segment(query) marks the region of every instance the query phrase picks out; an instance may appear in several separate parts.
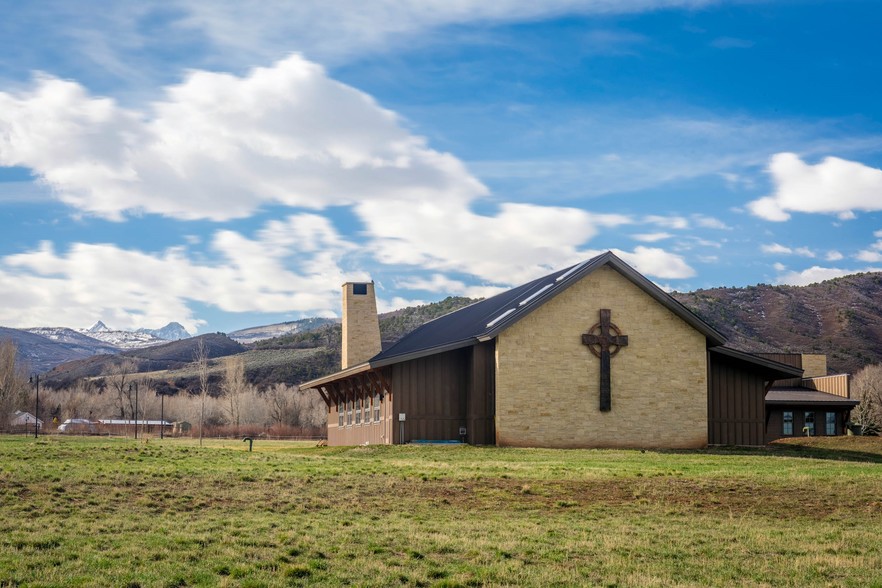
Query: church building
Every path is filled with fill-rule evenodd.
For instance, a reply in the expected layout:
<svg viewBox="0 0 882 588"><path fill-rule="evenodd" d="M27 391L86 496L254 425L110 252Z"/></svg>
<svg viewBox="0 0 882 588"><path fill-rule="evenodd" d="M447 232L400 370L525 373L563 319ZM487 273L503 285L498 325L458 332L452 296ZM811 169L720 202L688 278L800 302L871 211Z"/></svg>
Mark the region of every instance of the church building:
<svg viewBox="0 0 882 588"><path fill-rule="evenodd" d="M803 384L803 366L790 358L753 355L725 347L725 337L612 253L607 253L478 302L424 324L387 349L381 347L373 283L348 283L343 286L342 371L301 384L301 389L317 389L328 406L328 441L330 445L391 444L427 441L533 447L698 448L710 445L763 445L778 431L768 420L774 415L783 432L788 411L794 428L794 410L805 418L805 405L776 404L773 412L766 405L775 381ZM834 413L836 435L841 433L853 401L847 398L847 380L845 396L825 398Z"/></svg>

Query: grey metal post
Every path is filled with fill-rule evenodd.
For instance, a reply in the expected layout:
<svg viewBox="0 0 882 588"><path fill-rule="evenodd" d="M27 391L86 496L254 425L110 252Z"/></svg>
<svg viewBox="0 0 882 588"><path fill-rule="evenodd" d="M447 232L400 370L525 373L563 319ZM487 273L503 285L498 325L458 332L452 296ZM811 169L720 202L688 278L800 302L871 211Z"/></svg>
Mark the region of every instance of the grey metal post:
<svg viewBox="0 0 882 588"><path fill-rule="evenodd" d="M28 381L31 383L35 383L36 387L35 406L35 421L34 438L38 439L39 423L39 374L33 373Z"/></svg>

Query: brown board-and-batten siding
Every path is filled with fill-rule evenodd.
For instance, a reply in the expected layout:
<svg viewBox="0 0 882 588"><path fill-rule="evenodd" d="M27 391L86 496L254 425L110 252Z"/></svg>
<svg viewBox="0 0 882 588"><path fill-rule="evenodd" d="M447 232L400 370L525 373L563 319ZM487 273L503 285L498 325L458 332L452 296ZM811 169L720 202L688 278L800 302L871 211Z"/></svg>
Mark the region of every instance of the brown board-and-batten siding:
<svg viewBox="0 0 882 588"><path fill-rule="evenodd" d="M722 361L714 357L710 364L708 406L708 439L710 445L762 445L765 441L765 382L761 377L742 368L734 362Z"/></svg>
<svg viewBox="0 0 882 588"><path fill-rule="evenodd" d="M716 347L709 350L708 367L709 371L708 386L708 442L712 445L728 445L758 446L766 443L766 413L765 396L772 381L801 374L800 369L727 348Z"/></svg>
<svg viewBox="0 0 882 588"><path fill-rule="evenodd" d="M395 392L393 405L395 414L393 437L395 443L408 443L414 441L464 441L474 444L491 444L494 438L493 421L493 343L489 342L398 363L392 366L392 387ZM465 436L461 435L461 428L465 429Z"/></svg>

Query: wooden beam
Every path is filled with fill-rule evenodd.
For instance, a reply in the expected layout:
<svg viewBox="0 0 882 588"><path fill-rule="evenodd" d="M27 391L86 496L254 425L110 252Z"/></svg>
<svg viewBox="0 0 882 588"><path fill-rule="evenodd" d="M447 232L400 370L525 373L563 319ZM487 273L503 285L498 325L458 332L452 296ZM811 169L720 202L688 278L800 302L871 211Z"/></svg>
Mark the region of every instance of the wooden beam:
<svg viewBox="0 0 882 588"><path fill-rule="evenodd" d="M332 404L332 403L328 396L323 389L322 386L315 387L318 391L323 400L326 404L328 408L329 412L330 411Z"/></svg>
<svg viewBox="0 0 882 588"><path fill-rule="evenodd" d="M344 395L344 400L348 402L349 401L354 401L355 395L351 380L348 378L342 380L344 389L345 390Z"/></svg>
<svg viewBox="0 0 882 588"><path fill-rule="evenodd" d="M391 386L388 381L385 374L386 368L382 368L377 372L382 383L382 386L385 392L391 394L392 390Z"/></svg>
<svg viewBox="0 0 882 588"><path fill-rule="evenodd" d="M383 385L377 372L373 370L367 372L368 378L371 382L372 386L374 386L380 393L382 398L384 394L382 389Z"/></svg>
<svg viewBox="0 0 882 588"><path fill-rule="evenodd" d="M339 381L334 381L336 382L329 383L333 391L334 397L335 402L339 405L345 402L345 395L343 390Z"/></svg>

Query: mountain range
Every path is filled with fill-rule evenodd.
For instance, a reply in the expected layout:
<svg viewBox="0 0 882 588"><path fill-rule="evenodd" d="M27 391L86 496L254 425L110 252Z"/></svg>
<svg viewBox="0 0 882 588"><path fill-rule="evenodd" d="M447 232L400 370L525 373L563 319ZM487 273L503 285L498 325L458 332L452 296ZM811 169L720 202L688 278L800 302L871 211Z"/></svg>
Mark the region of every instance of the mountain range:
<svg viewBox="0 0 882 588"><path fill-rule="evenodd" d="M339 319L333 318L327 318L313 317L294 321L256 327L252 327L227 333L230 338L240 343L247 344L277 337L311 331L326 325L340 323Z"/></svg>
<svg viewBox="0 0 882 588"><path fill-rule="evenodd" d="M0 327L0 340L12 340L17 346L20 360L31 370L38 372L44 372L62 363L102 354L116 354L128 349L143 348L189 337L189 333L177 322L172 322L158 330L142 329L135 331L112 330L99 320L95 325L87 329L73 329L65 327L40 327L24 329L16 329Z"/></svg>
<svg viewBox="0 0 882 588"><path fill-rule="evenodd" d="M806 352L827 354L829 368L838 372L855 373L864 366L882 362L882 272L850 275L807 286L775 286L764 284L742 288L715 288L671 295L723 334L731 347L750 352ZM40 328L21 330L0 327L0 340L11 339L17 344L21 359L33 370L43 372L69 361L86 359L96 355L109 356L129 351L140 357L136 350L157 345L156 353L165 353L163 344L190 336L179 323L172 323L157 330L113 331L100 321L90 329ZM269 383L275 378L294 384L303 372L316 377L339 366L340 323L337 319L309 318L297 321L247 328L229 334L230 343L243 344L253 349L252 360L263 351L275 353L271 369L263 369L259 383ZM380 321L383 344L387 346L423 323L475 301L467 298L450 297L438 302L381 314ZM311 350L307 367L284 366L285 360L280 350ZM239 353L247 348L227 345L224 352ZM188 351L178 361L193 361ZM77 372L77 368L67 372L67 376ZM108 360L86 362L92 365Z"/></svg>

